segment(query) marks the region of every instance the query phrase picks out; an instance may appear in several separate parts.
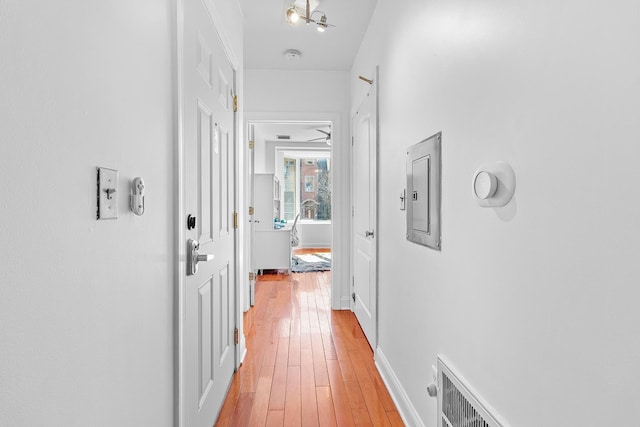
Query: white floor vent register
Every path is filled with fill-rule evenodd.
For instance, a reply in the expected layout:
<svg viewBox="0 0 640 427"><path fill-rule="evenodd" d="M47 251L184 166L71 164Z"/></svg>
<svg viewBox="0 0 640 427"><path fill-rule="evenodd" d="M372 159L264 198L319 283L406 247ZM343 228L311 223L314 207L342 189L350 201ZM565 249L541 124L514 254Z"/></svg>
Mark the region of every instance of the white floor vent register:
<svg viewBox="0 0 640 427"><path fill-rule="evenodd" d="M438 393L438 427L505 427L507 426L499 422L489 411L486 405L482 404L457 375L452 372L442 359L438 356L438 382L439 386Z"/></svg>

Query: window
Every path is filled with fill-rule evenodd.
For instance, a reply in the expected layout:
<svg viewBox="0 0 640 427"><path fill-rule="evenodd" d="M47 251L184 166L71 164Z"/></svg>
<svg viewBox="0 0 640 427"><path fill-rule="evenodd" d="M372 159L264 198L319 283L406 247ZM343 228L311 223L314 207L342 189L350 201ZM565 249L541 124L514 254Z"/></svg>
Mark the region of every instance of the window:
<svg viewBox="0 0 640 427"><path fill-rule="evenodd" d="M299 212L302 220L331 220L331 181L330 160L326 158L284 158L284 201L283 218L292 221Z"/></svg>
<svg viewBox="0 0 640 427"><path fill-rule="evenodd" d="M311 175L305 175L304 178L304 192L310 193L315 192L315 176Z"/></svg>

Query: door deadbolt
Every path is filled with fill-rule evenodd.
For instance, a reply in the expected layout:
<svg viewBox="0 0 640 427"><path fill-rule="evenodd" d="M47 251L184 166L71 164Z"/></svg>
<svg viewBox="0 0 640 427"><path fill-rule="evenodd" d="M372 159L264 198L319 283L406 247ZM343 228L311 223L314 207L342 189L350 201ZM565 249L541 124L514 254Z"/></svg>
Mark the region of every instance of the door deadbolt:
<svg viewBox="0 0 640 427"><path fill-rule="evenodd" d="M189 214L187 220L187 229L190 230L195 229L196 225L196 217Z"/></svg>

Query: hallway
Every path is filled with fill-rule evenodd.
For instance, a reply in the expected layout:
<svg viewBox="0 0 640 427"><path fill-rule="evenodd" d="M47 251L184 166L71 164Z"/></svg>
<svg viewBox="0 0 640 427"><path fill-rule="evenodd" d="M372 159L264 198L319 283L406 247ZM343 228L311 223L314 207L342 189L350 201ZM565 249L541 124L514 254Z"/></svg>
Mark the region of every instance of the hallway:
<svg viewBox="0 0 640 427"><path fill-rule="evenodd" d="M245 327L248 352L243 365L236 374L215 426L290 426L373 425L402 426L402 421L386 388L374 365L373 354L352 312L348 311L332 311L330 307L331 272L286 275L261 275L256 283L255 307L245 314Z"/></svg>

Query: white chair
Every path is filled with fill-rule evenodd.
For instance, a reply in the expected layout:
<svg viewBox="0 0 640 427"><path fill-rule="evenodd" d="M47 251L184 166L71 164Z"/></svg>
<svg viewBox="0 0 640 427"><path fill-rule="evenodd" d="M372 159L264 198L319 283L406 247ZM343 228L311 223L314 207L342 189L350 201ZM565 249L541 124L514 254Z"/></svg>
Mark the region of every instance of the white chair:
<svg viewBox="0 0 640 427"><path fill-rule="evenodd" d="M297 228L297 223L299 219L300 215L301 214L297 214L294 221L291 231L291 247L295 247L299 245L299 240Z"/></svg>

